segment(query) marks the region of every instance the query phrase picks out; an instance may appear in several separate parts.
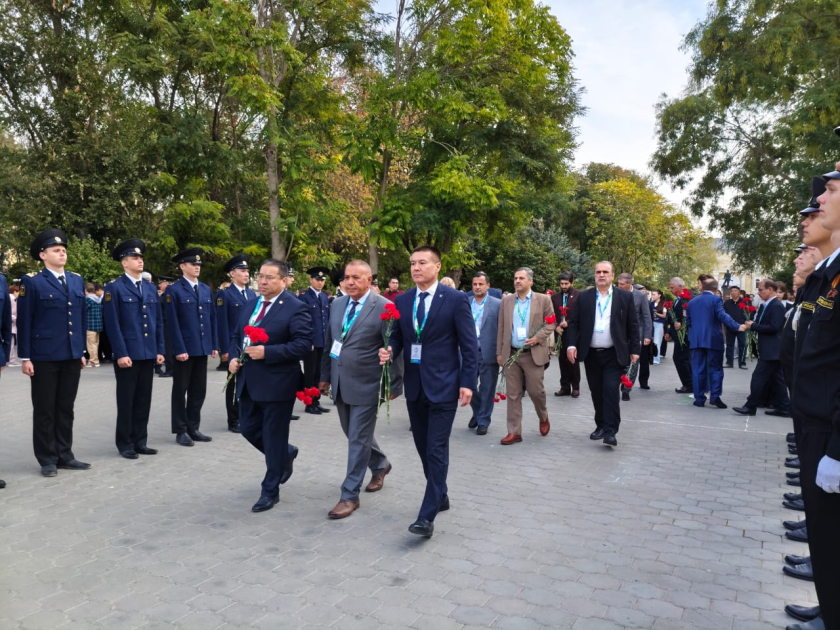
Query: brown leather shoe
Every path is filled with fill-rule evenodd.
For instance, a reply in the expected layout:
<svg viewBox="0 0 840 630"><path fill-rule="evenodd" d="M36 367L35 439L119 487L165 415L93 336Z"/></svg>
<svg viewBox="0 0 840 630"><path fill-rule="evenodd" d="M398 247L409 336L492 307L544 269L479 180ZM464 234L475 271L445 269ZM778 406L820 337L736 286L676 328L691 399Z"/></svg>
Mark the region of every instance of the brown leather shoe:
<svg viewBox="0 0 840 630"><path fill-rule="evenodd" d="M548 434L550 430L550 424L548 418L544 421L540 421L539 426L540 434L543 436L549 435Z"/></svg>
<svg viewBox="0 0 840 630"><path fill-rule="evenodd" d="M562 396L566 396L570 395L570 390L562 389L560 390L555 392L554 395L559 397Z"/></svg>
<svg viewBox="0 0 840 630"><path fill-rule="evenodd" d="M381 490L384 484L384 479L386 475L390 473L392 469L392 465L389 463L387 467L380 473L373 476L368 484L365 489L366 492L375 492Z"/></svg>
<svg viewBox="0 0 840 630"><path fill-rule="evenodd" d="M335 520L349 517L354 511L358 509L360 504L358 502L354 502L347 500L342 500L328 513L328 517Z"/></svg>
<svg viewBox="0 0 840 630"><path fill-rule="evenodd" d="M574 398L578 398L580 395L580 391L578 390L573 390L571 396Z"/></svg>
<svg viewBox="0 0 840 630"><path fill-rule="evenodd" d="M520 435L509 433L505 437L501 439L500 443L503 445L510 445L514 443L523 441Z"/></svg>

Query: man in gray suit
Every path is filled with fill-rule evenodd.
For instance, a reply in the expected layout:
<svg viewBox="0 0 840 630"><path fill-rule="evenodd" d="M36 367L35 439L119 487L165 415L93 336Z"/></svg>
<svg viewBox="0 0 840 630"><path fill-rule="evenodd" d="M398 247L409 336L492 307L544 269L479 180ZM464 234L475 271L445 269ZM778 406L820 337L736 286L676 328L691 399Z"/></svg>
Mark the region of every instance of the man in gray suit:
<svg viewBox="0 0 840 630"><path fill-rule="evenodd" d="M649 356L645 349L650 344L653 337L652 316L649 301L645 292L633 288L634 276L629 273L623 273L618 276L618 288L632 293L636 312L640 328L640 337L642 341L641 359L631 364L628 376L634 384L639 373L641 361L649 361ZM623 401L630 401L630 390L623 385L621 387ZM641 384L643 389L649 389L646 382Z"/></svg>
<svg viewBox="0 0 840 630"><path fill-rule="evenodd" d="M488 294L490 279L485 272L479 271L472 277L473 294L470 298L471 309L479 342L479 385L477 394L472 397L471 404L473 415L468 423L469 428L476 428L476 435L486 435L491 421L499 371L496 353L498 320L501 300Z"/></svg>
<svg viewBox="0 0 840 630"><path fill-rule="evenodd" d="M336 299L332 305L321 370L320 388L325 394L332 384L332 396L349 446L346 478L341 486L341 500L328 514L331 519L347 518L359 507L359 496L366 469L370 468L373 476L365 490L373 493L383 487L385 477L393 468L374 438L380 392L381 367L378 353L383 343L383 331L385 324L380 317L389 301L371 290L372 274L370 266L363 261L356 260L348 264L345 271L346 295ZM392 398L400 393L392 390Z"/></svg>

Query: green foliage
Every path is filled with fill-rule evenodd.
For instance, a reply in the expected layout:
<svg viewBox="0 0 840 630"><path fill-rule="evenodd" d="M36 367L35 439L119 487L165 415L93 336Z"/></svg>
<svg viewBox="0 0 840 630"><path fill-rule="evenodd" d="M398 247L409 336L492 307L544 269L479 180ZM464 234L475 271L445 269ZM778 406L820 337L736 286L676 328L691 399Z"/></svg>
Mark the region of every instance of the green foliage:
<svg viewBox="0 0 840 630"><path fill-rule="evenodd" d="M94 239L89 237L84 239L78 239L70 238L67 250L67 257L66 268L70 271L80 274L86 282L105 284L120 276L123 272L121 264L111 258L111 247L99 243Z"/></svg>

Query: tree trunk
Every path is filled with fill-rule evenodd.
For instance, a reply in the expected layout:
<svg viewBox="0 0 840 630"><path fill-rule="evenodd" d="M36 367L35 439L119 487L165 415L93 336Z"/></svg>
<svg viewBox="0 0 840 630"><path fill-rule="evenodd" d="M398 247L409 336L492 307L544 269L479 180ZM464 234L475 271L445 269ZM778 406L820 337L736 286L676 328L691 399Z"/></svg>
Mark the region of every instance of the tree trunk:
<svg viewBox="0 0 840 630"><path fill-rule="evenodd" d="M287 254L284 242L279 233L277 223L280 217L280 209L278 192L279 186L279 180L277 166L277 144L273 142L269 142L266 147L267 177L269 202L271 240L271 249L272 257L285 262Z"/></svg>

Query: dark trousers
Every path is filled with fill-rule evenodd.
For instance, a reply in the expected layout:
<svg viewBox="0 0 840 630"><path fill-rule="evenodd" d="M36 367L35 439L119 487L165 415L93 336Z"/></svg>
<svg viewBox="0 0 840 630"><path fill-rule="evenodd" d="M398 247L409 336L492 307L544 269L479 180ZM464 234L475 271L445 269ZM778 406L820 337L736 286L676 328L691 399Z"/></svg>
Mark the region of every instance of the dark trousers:
<svg viewBox="0 0 840 630"><path fill-rule="evenodd" d="M114 361L116 384L117 416L115 441L118 451L122 452L146 446L148 422L152 398L152 387L154 376L155 360L137 360L132 362L132 367L122 368Z"/></svg>
<svg viewBox="0 0 840 630"><path fill-rule="evenodd" d="M730 366L734 366L734 349L736 341L738 346L738 365L742 366L746 365L746 356L747 352L746 337L746 332L741 332L733 331L727 328L725 331L726 339L726 365Z"/></svg>
<svg viewBox="0 0 840 630"><path fill-rule="evenodd" d="M683 387L693 388L693 384L690 353L690 349L687 336L686 334L685 344L681 344L678 338L673 338L673 361Z"/></svg>
<svg viewBox="0 0 840 630"><path fill-rule="evenodd" d="M458 402L457 400L437 403L431 402L421 387L417 399L413 401L406 401L415 446L421 461L426 481L426 489L418 516L433 522L437 514L442 498L448 494L447 479L449 460L449 440Z"/></svg>
<svg viewBox="0 0 840 630"><path fill-rule="evenodd" d="M799 455L801 463L800 478L807 522L808 538L816 591L822 616L826 629L840 628L840 570L840 537L838 537L838 523L840 523L840 494L826 493L816 485L816 476L819 462L826 452L832 433L803 432L800 438Z"/></svg>
<svg viewBox="0 0 840 630"><path fill-rule="evenodd" d="M774 400L776 410L783 412L790 412L789 398L783 372L780 361L759 359L757 363L751 379L750 392L745 406L754 411L765 397L765 389L769 392L768 398Z"/></svg>
<svg viewBox="0 0 840 630"><path fill-rule="evenodd" d="M470 403L473 415L479 426L489 426L491 422L491 418L494 408L494 399L497 388L499 371L500 367L497 363L484 363L480 355L479 372L479 382L478 389L474 394Z"/></svg>
<svg viewBox="0 0 840 630"><path fill-rule="evenodd" d="M303 358L303 369L304 387L309 388L313 387L317 388L320 380L320 369L324 352L324 348L318 348L316 347ZM320 400L320 395L312 397L314 402Z"/></svg>
<svg viewBox="0 0 840 630"><path fill-rule="evenodd" d="M225 401L227 413L227 420L228 428L233 428L239 425L239 407L235 399L236 389L235 382L232 380L225 389Z"/></svg>
<svg viewBox="0 0 840 630"><path fill-rule="evenodd" d="M41 466L62 463L75 459L72 449L73 435L74 408L81 372L81 358L62 361L33 361L34 374L31 378L31 394L33 406L33 443L35 456Z"/></svg>
<svg viewBox="0 0 840 630"><path fill-rule="evenodd" d="M173 381L171 393L171 421L173 434L192 433L199 430L200 424L200 415L206 394L207 374L207 356L191 356L185 361L175 361L173 368Z"/></svg>
<svg viewBox="0 0 840 630"><path fill-rule="evenodd" d="M620 423L620 379L625 370L618 362L616 353L614 348L599 350L591 348L584 363L585 371L595 411L595 421L597 428L614 435L618 432Z"/></svg>
<svg viewBox="0 0 840 630"><path fill-rule="evenodd" d="M580 389L580 363L576 361L573 365L568 359L567 354L567 348L564 334L561 338L561 351L558 356L560 369L560 387L562 391L576 391Z"/></svg>
<svg viewBox="0 0 840 630"><path fill-rule="evenodd" d="M693 376L693 391L696 402L702 403L706 401L705 391L710 391L710 400L715 401L721 398L723 378L723 359L724 351L704 348L691 348L691 368Z"/></svg>
<svg viewBox="0 0 840 630"><path fill-rule="evenodd" d="M246 386L239 401L239 421L242 435L265 456L266 472L261 485L262 489L261 496L278 497L279 491L280 479L285 468L287 459L295 448L289 444L289 433L290 421L295 400L274 402L256 402L251 399Z"/></svg>
<svg viewBox="0 0 840 630"><path fill-rule="evenodd" d="M650 371L649 346L641 345L640 358L635 364L631 364L627 373L631 381L635 384L637 377L641 385L648 386ZM626 388L623 384L619 387L622 393L631 391L631 388Z"/></svg>

